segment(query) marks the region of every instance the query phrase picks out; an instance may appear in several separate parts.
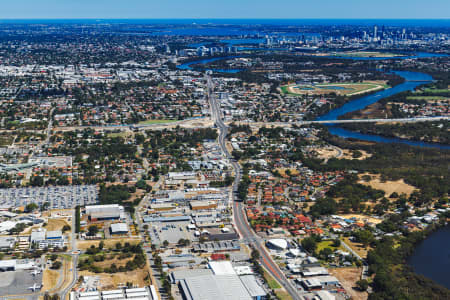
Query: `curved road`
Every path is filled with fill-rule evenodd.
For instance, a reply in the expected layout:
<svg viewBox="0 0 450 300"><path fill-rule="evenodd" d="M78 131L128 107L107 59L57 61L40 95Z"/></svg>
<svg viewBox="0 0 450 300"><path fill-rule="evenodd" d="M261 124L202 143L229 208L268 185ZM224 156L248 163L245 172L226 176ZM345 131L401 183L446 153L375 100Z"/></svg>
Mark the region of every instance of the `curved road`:
<svg viewBox="0 0 450 300"><path fill-rule="evenodd" d="M257 236L251 228L247 220L242 202L237 201L236 194L242 175L241 167L237 162L233 160L231 155L226 147L226 139L228 128L223 121L222 114L220 107L216 99L213 91L214 87L210 76L206 75L207 83L207 96L210 104L211 112L211 116L219 130L218 142L224 155L231 163L234 169L236 175L233 184L233 215L235 225L241 237L260 252L260 262L265 269L281 284L294 300L301 300L295 288L291 284L266 250L259 236Z"/></svg>

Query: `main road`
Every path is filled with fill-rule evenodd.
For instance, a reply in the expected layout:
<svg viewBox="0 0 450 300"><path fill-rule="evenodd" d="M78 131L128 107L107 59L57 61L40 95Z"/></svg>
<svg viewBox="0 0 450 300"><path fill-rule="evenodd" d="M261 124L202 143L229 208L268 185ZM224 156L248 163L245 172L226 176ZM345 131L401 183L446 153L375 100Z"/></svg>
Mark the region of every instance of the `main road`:
<svg viewBox="0 0 450 300"><path fill-rule="evenodd" d="M214 85L209 75L206 75L207 85L207 95L211 110L211 118L219 130L218 142L224 155L231 163L234 169L235 177L233 184L233 213L234 223L242 239L248 242L253 248L258 250L260 254L260 263L284 288L294 300L301 300L296 290L288 280L278 266L273 260L262 243L262 241L251 228L247 220L242 202L238 201L236 197L238 186L241 180L242 172L240 165L234 160L226 147L226 139L228 128L224 122L220 106L214 94Z"/></svg>

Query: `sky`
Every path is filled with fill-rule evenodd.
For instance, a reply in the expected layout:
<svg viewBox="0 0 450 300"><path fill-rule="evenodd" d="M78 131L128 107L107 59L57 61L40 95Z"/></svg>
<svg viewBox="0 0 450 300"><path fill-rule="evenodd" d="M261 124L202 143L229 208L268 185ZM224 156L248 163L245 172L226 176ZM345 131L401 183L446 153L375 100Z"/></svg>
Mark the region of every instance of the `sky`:
<svg viewBox="0 0 450 300"><path fill-rule="evenodd" d="M450 0L311 0L174 0L0 0L0 19L77 19L81 18L98 19L116 18L123 19L132 19L137 18L144 19L201 18L211 19L244 18L305 19L313 18L354 19L440 19L450 19Z"/></svg>

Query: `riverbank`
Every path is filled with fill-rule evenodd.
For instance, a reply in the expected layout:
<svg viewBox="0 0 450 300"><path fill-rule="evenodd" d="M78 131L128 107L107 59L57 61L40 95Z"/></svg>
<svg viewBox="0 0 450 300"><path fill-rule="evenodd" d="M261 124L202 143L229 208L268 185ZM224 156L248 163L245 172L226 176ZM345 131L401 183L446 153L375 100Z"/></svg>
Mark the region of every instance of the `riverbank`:
<svg viewBox="0 0 450 300"><path fill-rule="evenodd" d="M411 266L415 273L425 276L444 286L448 289L450 289L450 278L449 274L450 266L450 225L448 224L445 226L439 227L428 235L424 240L417 244L413 254L407 259L408 266Z"/></svg>
<svg viewBox="0 0 450 300"><path fill-rule="evenodd" d="M420 274L415 273L407 263L408 258L410 257L421 243L439 229L447 224L441 221L435 224L432 224L422 231L406 232L403 236L396 238L387 237L378 242L374 250L368 254L369 272L376 274L373 280L373 293L371 296L377 299L450 299L450 290L447 288ZM443 268L444 272L449 269ZM445 267L442 264L439 268Z"/></svg>

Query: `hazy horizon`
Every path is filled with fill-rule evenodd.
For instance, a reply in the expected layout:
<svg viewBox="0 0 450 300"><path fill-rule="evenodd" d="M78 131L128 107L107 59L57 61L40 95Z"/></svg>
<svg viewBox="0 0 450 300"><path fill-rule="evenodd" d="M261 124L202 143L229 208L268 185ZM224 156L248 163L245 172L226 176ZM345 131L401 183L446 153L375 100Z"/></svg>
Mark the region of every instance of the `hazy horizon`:
<svg viewBox="0 0 450 300"><path fill-rule="evenodd" d="M357 0L345 0L341 1L329 0L316 1L288 0L273 1L269 0L249 0L245 1L231 0L220 2L205 0L192 0L188 2L180 0L163 1L141 0L129 0L125 2L117 0L80 0L76 1L58 0L15 0L17 1L2 3L0 14L0 19L265 19L269 18L278 19L412 19L449 19L450 1L444 0L432 0L428 1L414 0L380 0L375 4Z"/></svg>

